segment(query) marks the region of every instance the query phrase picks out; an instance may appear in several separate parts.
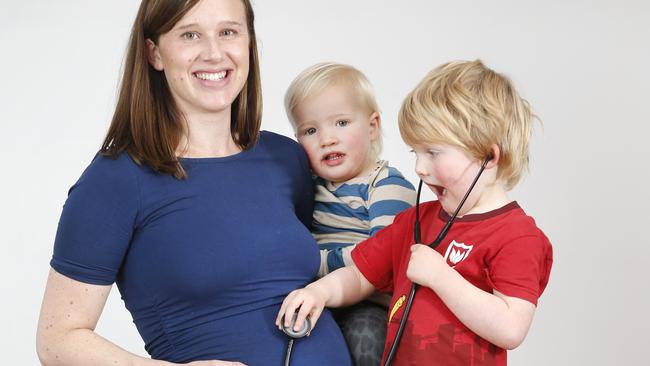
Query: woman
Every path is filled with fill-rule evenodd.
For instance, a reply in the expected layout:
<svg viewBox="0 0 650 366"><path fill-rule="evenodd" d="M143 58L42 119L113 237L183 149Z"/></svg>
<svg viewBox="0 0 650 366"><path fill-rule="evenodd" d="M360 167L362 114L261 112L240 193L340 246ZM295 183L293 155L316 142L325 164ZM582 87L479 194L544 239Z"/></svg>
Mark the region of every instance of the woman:
<svg viewBox="0 0 650 366"><path fill-rule="evenodd" d="M71 189L60 220L38 328L37 347L42 364L85 365L229 365L233 364L272 365L282 364L288 340L273 324L282 299L293 289L305 286L318 270L319 252L307 228L311 215L312 190L307 160L299 147L289 139L266 132L259 133L261 109L260 87L253 11L248 0L143 0L133 27L119 98L113 120L101 151ZM113 282L115 281L152 358L146 359L131 354L93 332ZM319 321L319 329L295 344L292 359L295 365L345 365L350 363L343 337L328 313Z"/></svg>

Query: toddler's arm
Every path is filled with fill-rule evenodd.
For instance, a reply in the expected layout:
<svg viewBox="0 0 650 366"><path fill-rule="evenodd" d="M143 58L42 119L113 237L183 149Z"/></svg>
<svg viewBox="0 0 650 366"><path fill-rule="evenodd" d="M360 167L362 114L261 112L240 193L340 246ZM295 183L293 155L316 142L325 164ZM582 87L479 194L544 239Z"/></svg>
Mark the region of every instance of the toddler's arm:
<svg viewBox="0 0 650 366"><path fill-rule="evenodd" d="M284 315L285 326L289 326L294 312L299 309L297 319L294 326L295 331L301 330L305 317L309 316L314 328L325 306L330 307L338 307L347 306L359 302L375 291L373 286L361 273L355 265L341 268L314 282L302 289L292 291L284 300L275 322L276 326L281 327L280 321Z"/></svg>
<svg viewBox="0 0 650 366"><path fill-rule="evenodd" d="M365 203L368 210L369 237L373 236L380 230L389 225L393 222L396 215L409 208L415 204L416 192L412 184L401 175L396 169L388 167L384 167L377 180L372 182L369 189L367 201ZM320 251L321 259L321 263L318 274L319 278L337 269L354 264L351 258L351 253L358 243L352 245L336 249L323 249Z"/></svg>
<svg viewBox="0 0 650 366"><path fill-rule="evenodd" d="M464 278L455 270L447 265L441 255L436 251L424 245L417 244L412 247L411 256L407 271L407 277L415 283L428 287L434 291L461 322L478 335L497 346L506 349L513 349L522 343L532 322L536 307L531 302L514 297L510 297L496 291L490 293L478 288Z"/></svg>

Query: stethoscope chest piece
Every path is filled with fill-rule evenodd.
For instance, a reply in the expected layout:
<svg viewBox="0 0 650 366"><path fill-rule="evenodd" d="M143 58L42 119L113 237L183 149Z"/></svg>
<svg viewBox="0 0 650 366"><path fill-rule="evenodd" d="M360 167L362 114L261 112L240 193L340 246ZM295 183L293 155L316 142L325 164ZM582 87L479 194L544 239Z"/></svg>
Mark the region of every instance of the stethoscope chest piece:
<svg viewBox="0 0 650 366"><path fill-rule="evenodd" d="M301 338L307 335L311 328L311 320L307 317L303 323L302 328L298 331L294 331L293 327L296 321L298 313L296 311L292 318L291 324L287 327L284 326L284 316L282 319L282 329L285 334L292 339L296 339Z"/></svg>

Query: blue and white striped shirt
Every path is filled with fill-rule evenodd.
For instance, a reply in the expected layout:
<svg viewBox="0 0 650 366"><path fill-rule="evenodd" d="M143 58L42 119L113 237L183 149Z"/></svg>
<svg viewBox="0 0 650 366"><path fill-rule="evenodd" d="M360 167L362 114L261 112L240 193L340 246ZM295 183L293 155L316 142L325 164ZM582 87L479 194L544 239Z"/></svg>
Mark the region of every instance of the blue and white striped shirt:
<svg viewBox="0 0 650 366"><path fill-rule="evenodd" d="M387 161L378 161L369 175L354 178L342 183L334 183L318 177L315 178L315 201L312 231L321 251L321 263L318 275L320 277L336 269L349 265L353 263L350 254L355 245L373 235L386 226L392 223L395 215L414 205L416 196L415 188L398 170L389 166Z"/></svg>

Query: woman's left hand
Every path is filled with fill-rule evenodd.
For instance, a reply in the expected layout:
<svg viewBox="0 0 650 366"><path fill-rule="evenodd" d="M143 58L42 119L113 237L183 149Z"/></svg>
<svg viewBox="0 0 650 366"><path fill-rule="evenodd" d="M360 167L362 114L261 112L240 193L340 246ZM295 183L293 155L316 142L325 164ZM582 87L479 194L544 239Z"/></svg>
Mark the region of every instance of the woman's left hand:
<svg viewBox="0 0 650 366"><path fill-rule="evenodd" d="M244 364L239 362L231 361L207 360L209 361L196 361L185 364L183 365L192 366L247 366Z"/></svg>

